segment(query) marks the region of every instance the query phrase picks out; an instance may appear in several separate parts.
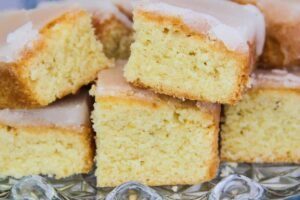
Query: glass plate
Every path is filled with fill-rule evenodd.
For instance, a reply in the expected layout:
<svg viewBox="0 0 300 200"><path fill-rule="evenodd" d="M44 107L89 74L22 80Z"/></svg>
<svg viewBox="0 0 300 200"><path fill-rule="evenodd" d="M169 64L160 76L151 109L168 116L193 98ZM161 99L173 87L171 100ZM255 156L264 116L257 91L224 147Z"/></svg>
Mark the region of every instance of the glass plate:
<svg viewBox="0 0 300 200"><path fill-rule="evenodd" d="M86 175L77 175L65 179L57 180L48 177L34 176L29 176L19 180L9 177L4 177L0 178L0 200L14 199L19 200L23 199L30 200L42 199L61 200L123 200L127 199L134 200L158 200L162 199L171 200L200 200L204 199L215 200L223 199L224 200L234 199L239 200L278 199L293 200L300 199L300 165L281 165L259 164L248 164L222 163L219 170L218 176L212 181L201 184L190 186L178 186L148 187L136 182L131 182L125 183L116 188L96 188L96 179L93 173Z"/></svg>

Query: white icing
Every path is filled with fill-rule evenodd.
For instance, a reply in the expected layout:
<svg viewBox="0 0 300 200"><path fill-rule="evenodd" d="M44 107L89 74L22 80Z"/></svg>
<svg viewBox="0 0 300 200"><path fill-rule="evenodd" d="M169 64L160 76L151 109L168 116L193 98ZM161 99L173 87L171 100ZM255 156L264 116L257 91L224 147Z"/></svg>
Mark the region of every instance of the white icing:
<svg viewBox="0 0 300 200"><path fill-rule="evenodd" d="M116 6L120 7L126 11L128 13L132 13L133 9L132 2L131 0L111 0L111 2L113 2Z"/></svg>
<svg viewBox="0 0 300 200"><path fill-rule="evenodd" d="M19 54L23 48L31 48L31 44L30 42L34 40L38 40L39 34L38 30L34 29L33 26L32 22L29 22L27 23L8 35L6 39L6 47L1 47L0 50L0 60L6 62L11 62L15 60L19 57Z"/></svg>
<svg viewBox="0 0 300 200"><path fill-rule="evenodd" d="M247 54L249 50L249 44L255 43L257 56L262 54L265 38L265 26L264 17L260 11L255 6L247 5L245 6L227 1L213 0L191 0L187 1L183 0L144 0L142 1L136 1L135 9L143 11L153 12L161 15L168 16L178 17L182 19L184 23L194 30L208 35L213 38L217 38L225 44L227 48L233 51L240 51Z"/></svg>
<svg viewBox="0 0 300 200"><path fill-rule="evenodd" d="M252 81L252 86L255 87L275 87L294 88L300 88L300 70L294 69L290 69L289 71L284 69L280 70L279 69L275 69L273 70L256 70L252 75L253 83Z"/></svg>
<svg viewBox="0 0 300 200"><path fill-rule="evenodd" d="M243 45L244 43L244 38L242 37L241 36L237 30L231 27L227 26L223 24L218 24L209 31L209 35L215 36L216 38L224 42L228 49L233 50L241 50L242 52L246 52L248 51L248 47L247 45Z"/></svg>
<svg viewBox="0 0 300 200"><path fill-rule="evenodd" d="M89 104L88 93L85 91L81 91L79 94L66 97L46 107L34 109L4 109L0 110L0 123L3 124L15 127L18 126L26 127L37 126L47 126L51 127L53 126L57 127L70 128L79 128L83 126L89 126L90 123L89 118Z"/></svg>
<svg viewBox="0 0 300 200"><path fill-rule="evenodd" d="M0 13L0 62L11 62L19 58L22 51L27 48L30 48L33 41L39 39L39 30L56 18L60 16L64 13L71 10L78 9L78 7L74 6L69 6L55 5L53 4L46 7L30 10L5 11Z"/></svg>
<svg viewBox="0 0 300 200"><path fill-rule="evenodd" d="M134 87L126 81L126 80L123 75L123 68L127 61L121 60L120 60L116 62L116 67L103 70L99 73L97 81L96 96L117 96L121 95L128 96L132 96L140 98L148 99L152 99L156 97L156 95L152 92Z"/></svg>

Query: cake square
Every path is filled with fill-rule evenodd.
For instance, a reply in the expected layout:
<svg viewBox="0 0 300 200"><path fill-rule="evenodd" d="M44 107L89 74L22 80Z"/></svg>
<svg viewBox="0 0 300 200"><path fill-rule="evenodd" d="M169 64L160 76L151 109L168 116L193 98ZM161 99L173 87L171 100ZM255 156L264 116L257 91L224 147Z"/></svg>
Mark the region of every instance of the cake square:
<svg viewBox="0 0 300 200"><path fill-rule="evenodd" d="M89 118L89 107L90 101L87 91L82 91L78 94L66 97L44 108L28 109L0 109L0 176L10 176L18 178L29 175L35 175L42 174L52 176L56 178L66 177L74 174L87 173L91 170L93 165L94 151L93 135Z"/></svg>
<svg viewBox="0 0 300 200"><path fill-rule="evenodd" d="M126 82L122 72L124 63L118 62L117 67L108 69L100 73L98 77L97 86L93 88L92 92L95 96L96 100L92 114L93 127L96 133L96 144L97 148L96 163L96 169L97 185L100 187L113 187L127 181L137 181L152 186L165 185L190 184L194 184L210 180L215 177L219 162L218 155L218 138L220 106L216 104L204 103L198 103L190 101L183 101L162 95L157 95L149 91L135 88Z"/></svg>
<svg viewBox="0 0 300 200"><path fill-rule="evenodd" d="M96 38L92 24L92 19L91 15L77 5L49 4L48 6L40 7L32 10L6 11L0 13L0 77L0 108L29 108L45 106L60 98L72 93L76 93L82 86L87 84L94 80L100 70L109 67L113 63L104 55L102 45Z"/></svg>
<svg viewBox="0 0 300 200"><path fill-rule="evenodd" d="M132 52L125 70L125 76L128 81L139 87L149 88L155 92L186 99L227 104L233 104L240 100L247 83L257 56L261 54L264 42L265 28L263 14L254 6L243 6L229 1L207 0L186 0L151 0L138 3L134 9L134 19L135 41L130 48Z"/></svg>
<svg viewBox="0 0 300 200"><path fill-rule="evenodd" d="M243 100L236 105L232 106L225 106L225 121L222 126L221 137L221 158L225 161L241 162L276 163L300 163L300 152L299 148L300 136L300 80L300 73L299 69L289 70L257 70L253 76L254 80L253 85Z"/></svg>

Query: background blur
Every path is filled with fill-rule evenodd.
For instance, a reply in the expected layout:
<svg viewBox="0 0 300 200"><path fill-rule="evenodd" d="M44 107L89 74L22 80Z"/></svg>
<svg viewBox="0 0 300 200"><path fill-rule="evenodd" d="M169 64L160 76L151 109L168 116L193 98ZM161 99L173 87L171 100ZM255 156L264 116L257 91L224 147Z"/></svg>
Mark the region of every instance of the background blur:
<svg viewBox="0 0 300 200"><path fill-rule="evenodd" d="M0 0L0 10L5 10L20 9L24 8L26 9L30 9L36 7L36 6L39 2L48 1L57 1L55 0Z"/></svg>

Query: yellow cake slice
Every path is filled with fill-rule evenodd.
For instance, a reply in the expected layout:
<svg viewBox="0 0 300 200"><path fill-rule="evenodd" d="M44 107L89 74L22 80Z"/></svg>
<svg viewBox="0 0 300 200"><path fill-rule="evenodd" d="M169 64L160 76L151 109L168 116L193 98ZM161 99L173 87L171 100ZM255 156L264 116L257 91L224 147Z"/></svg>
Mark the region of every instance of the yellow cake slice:
<svg viewBox="0 0 300 200"><path fill-rule="evenodd" d="M18 178L29 175L43 174L60 178L69 176L73 174L86 173L92 169L94 154L93 149L94 145L92 139L93 135L89 118L89 97L87 91L83 91L78 94L66 97L44 108L28 109L0 109L0 176L10 176Z"/></svg>
<svg viewBox="0 0 300 200"><path fill-rule="evenodd" d="M289 71L281 70L274 70L270 71L264 70L257 70L254 74L254 84L245 97L241 102L234 106L225 106L225 122L222 127L221 136L221 158L226 161L242 162L277 163L300 163L300 151L299 147L300 137L300 71L299 69Z"/></svg>
<svg viewBox="0 0 300 200"><path fill-rule="evenodd" d="M107 57L112 58L123 59L127 59L130 54L130 46L132 42L133 38L132 22L128 18L127 16L118 9L117 5L113 4L110 0L67 0L63 1L51 2L46 2L39 5L40 7L44 7L49 5L58 4L68 5L77 4L83 9L92 14L92 19L93 25L97 39L103 44L103 50Z"/></svg>
<svg viewBox="0 0 300 200"><path fill-rule="evenodd" d="M229 1L207 0L186 0L151 0L149 1L142 1L134 7L134 28L136 32L135 41L131 47L132 53L125 68L125 76L127 80L137 86L150 89L156 92L186 99L232 104L240 100L257 56L261 54L264 42L265 27L263 16L255 6L243 6Z"/></svg>
<svg viewBox="0 0 300 200"><path fill-rule="evenodd" d="M247 4L251 3L259 7L264 14L266 19L267 29L266 43L263 54L261 58L261 62L265 68L275 67L279 68L288 67L292 67L295 65L300 65L300 42L299 38L300 32L300 1L298 0L234 0L235 1L240 3Z"/></svg>
<svg viewBox="0 0 300 200"><path fill-rule="evenodd" d="M92 115L93 127L96 133L96 143L97 149L96 162L97 168L95 173L97 177L97 185L101 187L109 187L116 186L127 181L136 181L153 186L163 185L194 184L210 180L215 177L219 162L218 155L218 128L220 109L219 105L207 103L199 103L188 101L184 102L165 96L157 95L149 91L135 88L126 82L122 74L124 62L118 62L117 67L105 70L99 74L97 84L92 91L96 98Z"/></svg>
<svg viewBox="0 0 300 200"><path fill-rule="evenodd" d="M1 12L0 17L0 92L0 108L25 108L45 106L52 102L69 94L77 92L80 87L93 81L96 77L98 72L102 69L109 67L111 63L104 54L102 45L96 39L92 25L92 17L85 11L76 5L58 5L54 4L27 11L22 10Z"/></svg>

